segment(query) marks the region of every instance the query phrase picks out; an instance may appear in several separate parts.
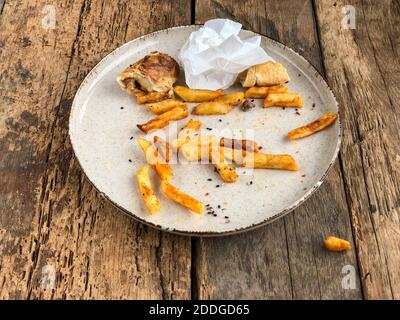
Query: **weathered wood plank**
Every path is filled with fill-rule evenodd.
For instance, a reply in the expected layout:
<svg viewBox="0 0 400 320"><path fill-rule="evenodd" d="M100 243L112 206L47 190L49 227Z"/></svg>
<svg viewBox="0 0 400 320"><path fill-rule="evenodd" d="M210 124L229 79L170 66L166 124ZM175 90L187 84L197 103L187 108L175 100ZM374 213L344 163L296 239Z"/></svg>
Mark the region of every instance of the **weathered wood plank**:
<svg viewBox="0 0 400 320"><path fill-rule="evenodd" d="M399 221L400 209L400 136L399 132L400 120L399 113L400 85L399 67L400 5L398 1L316 1L316 8L327 77L330 84L334 89L342 106L342 114L344 131L342 153L342 162L346 193L348 197L358 254L365 298L372 299L400 299L400 225ZM354 30L343 28L341 23L344 17L343 9L346 4L355 7L356 23Z"/></svg>
<svg viewBox="0 0 400 320"><path fill-rule="evenodd" d="M356 279L357 290L344 290L341 286L342 275L341 271L343 266L352 264L357 272L356 252L352 251L347 254L336 254L327 252L323 249L322 240L331 233L352 240L352 236L348 209L346 204L339 166L337 164L326 181L316 194L303 205L288 216L260 229L244 234L222 239L200 239L196 250L198 255L196 263L196 284L199 298L275 298L316 299L339 298L356 299L362 297L357 273ZM305 56L321 71L322 64L311 1L224 1L211 0L197 2L196 11L196 22L200 23L216 16L229 18L241 22L245 28L254 30L269 36L290 46Z"/></svg>
<svg viewBox="0 0 400 320"><path fill-rule="evenodd" d="M4 298L156 298L190 298L190 264L191 252L190 239L164 234L144 226L123 215L100 197L85 179L74 158L68 139L68 116L74 93L86 74L104 55L125 42L142 34L170 26L190 23L190 3L186 1L87 1L57 3L56 12L58 17L68 16L68 19L57 19L57 29L44 32L40 27L40 10L45 3L38 1L27 6L16 2L9 9L7 3L3 13L0 39L7 43L1 54L1 69L8 70L1 75L1 86L6 94L1 96L2 119L1 128L2 135L1 184L5 187L1 201L1 248L0 295ZM48 266L57 270L56 288L44 290L42 286L42 268ZM29 36L29 40L19 39L25 35Z"/></svg>

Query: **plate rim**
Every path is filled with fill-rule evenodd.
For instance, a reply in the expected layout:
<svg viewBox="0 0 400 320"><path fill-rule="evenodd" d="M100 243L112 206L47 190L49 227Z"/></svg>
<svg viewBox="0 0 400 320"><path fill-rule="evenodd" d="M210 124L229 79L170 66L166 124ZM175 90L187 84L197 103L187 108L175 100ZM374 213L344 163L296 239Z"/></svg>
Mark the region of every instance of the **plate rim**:
<svg viewBox="0 0 400 320"><path fill-rule="evenodd" d="M288 50L306 62L314 71L317 79L330 93L337 108L338 116L337 121L339 129L335 150L331 160L327 168L317 182L302 197L292 204L271 217L267 218L260 222L249 225L248 226L231 230L218 232L219 231L185 231L167 228L143 219L127 209L124 208L115 202L96 185L89 177L85 171L80 161L75 149L71 133L71 123L73 111L77 106L77 98L82 89L96 69L106 60L124 47L135 41L160 33L166 32L177 29L199 27L205 24L187 24L163 29L148 33L130 40L110 52L101 59L86 75L75 94L71 105L68 123L68 138L71 144L74 157L86 179L95 189L98 194L103 198L110 202L112 206L118 209L124 214L137 221L158 230L173 234L185 236L206 237L219 237L239 234L256 229L271 223L287 215L298 207L311 197L320 187L333 167L338 157L342 142L343 128L342 129L340 106L334 93L330 87L324 75L306 58L293 49L278 41L254 31L246 29L242 29L242 31L250 32L264 38L285 50Z"/></svg>

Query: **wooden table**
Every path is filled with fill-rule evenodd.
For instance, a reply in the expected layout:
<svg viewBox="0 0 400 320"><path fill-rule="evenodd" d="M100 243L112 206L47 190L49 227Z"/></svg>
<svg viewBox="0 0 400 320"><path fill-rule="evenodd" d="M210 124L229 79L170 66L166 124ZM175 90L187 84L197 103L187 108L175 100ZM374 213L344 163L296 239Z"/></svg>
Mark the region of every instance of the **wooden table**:
<svg viewBox="0 0 400 320"><path fill-rule="evenodd" d="M124 0L109 1L103 0L0 0L0 281L0 297L4 299L221 299L225 298L288 299L400 299L400 106L400 1L315 0L275 1L181 0L176 1ZM107 54L122 44L143 34L173 26L201 23L216 16L240 21L243 26L284 43L302 54L326 77L340 104L344 138L339 159L326 181L314 196L292 213L269 225L244 234L220 238L190 238L163 233L145 226L122 214L96 192L85 178L74 157L68 137L68 116L75 92L87 73ZM332 234L351 240L354 249L347 253L328 253L322 246L323 238ZM344 5L355 6L356 29L345 29L342 24ZM49 269L55 271L54 287L44 286L43 278ZM354 286L344 278L351 275L354 270ZM54 11L56 19L55 29L49 19Z"/></svg>

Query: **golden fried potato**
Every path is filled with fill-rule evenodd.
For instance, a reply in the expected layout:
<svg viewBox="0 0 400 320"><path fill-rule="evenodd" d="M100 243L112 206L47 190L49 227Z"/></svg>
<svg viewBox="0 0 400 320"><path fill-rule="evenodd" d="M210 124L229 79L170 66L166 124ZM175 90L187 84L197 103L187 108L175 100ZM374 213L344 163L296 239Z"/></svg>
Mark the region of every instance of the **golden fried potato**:
<svg viewBox="0 0 400 320"><path fill-rule="evenodd" d="M188 142L193 138L198 135L198 131L199 131L202 125L201 121L190 119L186 125L179 131L177 139L173 140L171 144L172 144L172 147L178 150L180 149L182 145Z"/></svg>
<svg viewBox="0 0 400 320"><path fill-rule="evenodd" d="M146 165L142 167L137 171L137 181L139 188L141 194L146 206L151 214L153 214L159 211L160 209L160 205L159 201L155 195L152 187L149 175L149 165Z"/></svg>
<svg viewBox="0 0 400 320"><path fill-rule="evenodd" d="M218 149L214 149L211 154L212 162L215 168L221 177L223 181L229 183L236 182L238 178L238 176L234 167L230 164L225 161L224 154L220 153Z"/></svg>
<svg viewBox="0 0 400 320"><path fill-rule="evenodd" d="M234 163L237 165L242 166L243 164L243 158L245 157L246 153L247 152L241 149L235 149L223 147L220 147L220 152L224 157L224 158L228 160L229 163Z"/></svg>
<svg viewBox="0 0 400 320"><path fill-rule="evenodd" d="M153 91L148 93L142 92L136 92L136 102L139 104L149 103L152 102L157 102L165 99L170 98L170 94L166 92L159 92Z"/></svg>
<svg viewBox="0 0 400 320"><path fill-rule="evenodd" d="M202 202L184 193L176 187L169 183L170 182L162 181L161 184L161 189L166 196L170 198L170 199L187 208L196 213L202 213L204 210L204 206Z"/></svg>
<svg viewBox="0 0 400 320"><path fill-rule="evenodd" d="M285 154L274 154L252 153L246 153L243 159L243 166L246 167L252 168L275 169L280 169L294 171L298 171L298 166L292 156Z"/></svg>
<svg viewBox="0 0 400 320"><path fill-rule="evenodd" d="M222 137L220 140L220 146L235 149L241 149L245 151L252 152L259 152L259 148L256 142L251 140L241 139L233 139Z"/></svg>
<svg viewBox="0 0 400 320"><path fill-rule="evenodd" d="M213 102L204 102L200 104L199 104L192 110L192 114L197 115L221 115L229 113L233 108L233 106L219 102L211 101Z"/></svg>
<svg viewBox="0 0 400 320"><path fill-rule="evenodd" d="M230 93L222 95L212 101L215 102L220 102L220 103L229 105L234 106L238 105L242 103L244 99L244 93L242 92L237 92L235 93Z"/></svg>
<svg viewBox="0 0 400 320"><path fill-rule="evenodd" d="M165 160L167 162L169 162L172 156L172 152L171 147L169 143L163 139L157 136L154 136L153 138L153 142L156 147L157 150Z"/></svg>
<svg viewBox="0 0 400 320"><path fill-rule="evenodd" d="M192 139L188 142L183 144L180 149L185 159L191 162L195 162L203 160L211 161L211 153L216 145L216 136L210 135L204 136L196 137Z"/></svg>
<svg viewBox="0 0 400 320"><path fill-rule="evenodd" d="M264 108L276 106L281 107L292 107L299 108L303 107L304 103L301 96L299 94L295 93L269 93L265 99L263 105Z"/></svg>
<svg viewBox="0 0 400 320"><path fill-rule="evenodd" d="M270 86L258 87L250 87L245 93L245 98L263 98L267 97L268 94L273 93L287 93L288 89L285 85L281 84L281 85Z"/></svg>
<svg viewBox="0 0 400 320"><path fill-rule="evenodd" d="M324 129L325 128L333 124L337 118L337 114L331 113L327 113L323 115L323 116L309 124L292 130L288 133L288 138L291 140L299 139L313 134Z"/></svg>
<svg viewBox="0 0 400 320"><path fill-rule="evenodd" d="M186 106L186 104L180 101L173 99L169 99L158 102L152 103L147 103L146 106L151 112L157 114L161 114L170 110L176 107L182 107Z"/></svg>
<svg viewBox="0 0 400 320"><path fill-rule="evenodd" d="M212 90L190 89L190 88L182 86L175 86L174 89L175 94L179 96L180 98L186 102L202 102L214 100L216 98L222 95L224 91L221 89L213 91L214 90Z"/></svg>
<svg viewBox="0 0 400 320"><path fill-rule="evenodd" d="M143 152L145 156L146 160L149 164L153 165L156 172L161 179L161 180L170 181L173 176L173 171L171 167L162 157L158 152L156 147L152 143L145 139L138 137L137 136L136 140Z"/></svg>
<svg viewBox="0 0 400 320"><path fill-rule="evenodd" d="M179 120L185 118L189 115L188 108L187 106L179 106L159 115L155 118L151 120L144 124L138 124L137 127L142 131L147 134L149 131L162 128L168 125L170 121L177 120Z"/></svg>
<svg viewBox="0 0 400 320"><path fill-rule="evenodd" d="M324 239L324 244L326 248L327 249L331 251L346 251L351 249L351 245L350 242L347 241L333 236L329 236L325 241Z"/></svg>

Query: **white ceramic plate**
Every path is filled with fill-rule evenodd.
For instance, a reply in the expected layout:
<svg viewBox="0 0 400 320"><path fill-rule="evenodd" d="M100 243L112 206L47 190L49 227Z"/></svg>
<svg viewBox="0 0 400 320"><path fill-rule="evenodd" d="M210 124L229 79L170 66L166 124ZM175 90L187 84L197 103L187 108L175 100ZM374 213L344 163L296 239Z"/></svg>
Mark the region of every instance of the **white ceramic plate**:
<svg viewBox="0 0 400 320"><path fill-rule="evenodd" d="M188 235L222 235L248 230L267 223L288 213L308 198L321 184L338 153L341 139L340 119L328 129L304 139L289 142L286 137L289 130L312 121L327 112L338 112L338 105L329 87L313 66L302 57L287 47L266 37L262 37L262 47L277 61L283 64L288 70L291 80L288 84L290 91L301 93L306 105L297 112L291 108L260 108L262 100L256 100L258 107L248 112L243 112L237 107L229 115L201 117L204 127L216 129L208 133L218 134L217 130L226 129L223 135L240 134L240 130L253 129L255 133L254 139L267 153L289 153L295 158L300 168L298 172L275 170L256 170L243 173L234 184L223 184L211 165L173 165L175 176L172 182L186 192L196 197L214 208L216 216L208 214L199 215L192 213L169 200L160 191L157 179L152 177L161 205L161 211L153 216L148 214L138 191L135 176L136 170L145 163L142 153L131 137L143 136L135 124L147 122L153 116L144 107L136 104L134 98L121 90L115 79L127 66L153 51L165 52L177 59L179 50L191 32L197 30L200 26L183 26L160 31L132 40L105 57L86 77L76 95L72 107L69 126L70 137L75 154L84 172L92 184L118 208L140 221L160 229ZM242 31L240 37L252 37L254 32ZM239 85L226 91L244 90ZM180 128L189 119L184 119L177 124ZM155 133L160 134L169 130L165 129Z"/></svg>

